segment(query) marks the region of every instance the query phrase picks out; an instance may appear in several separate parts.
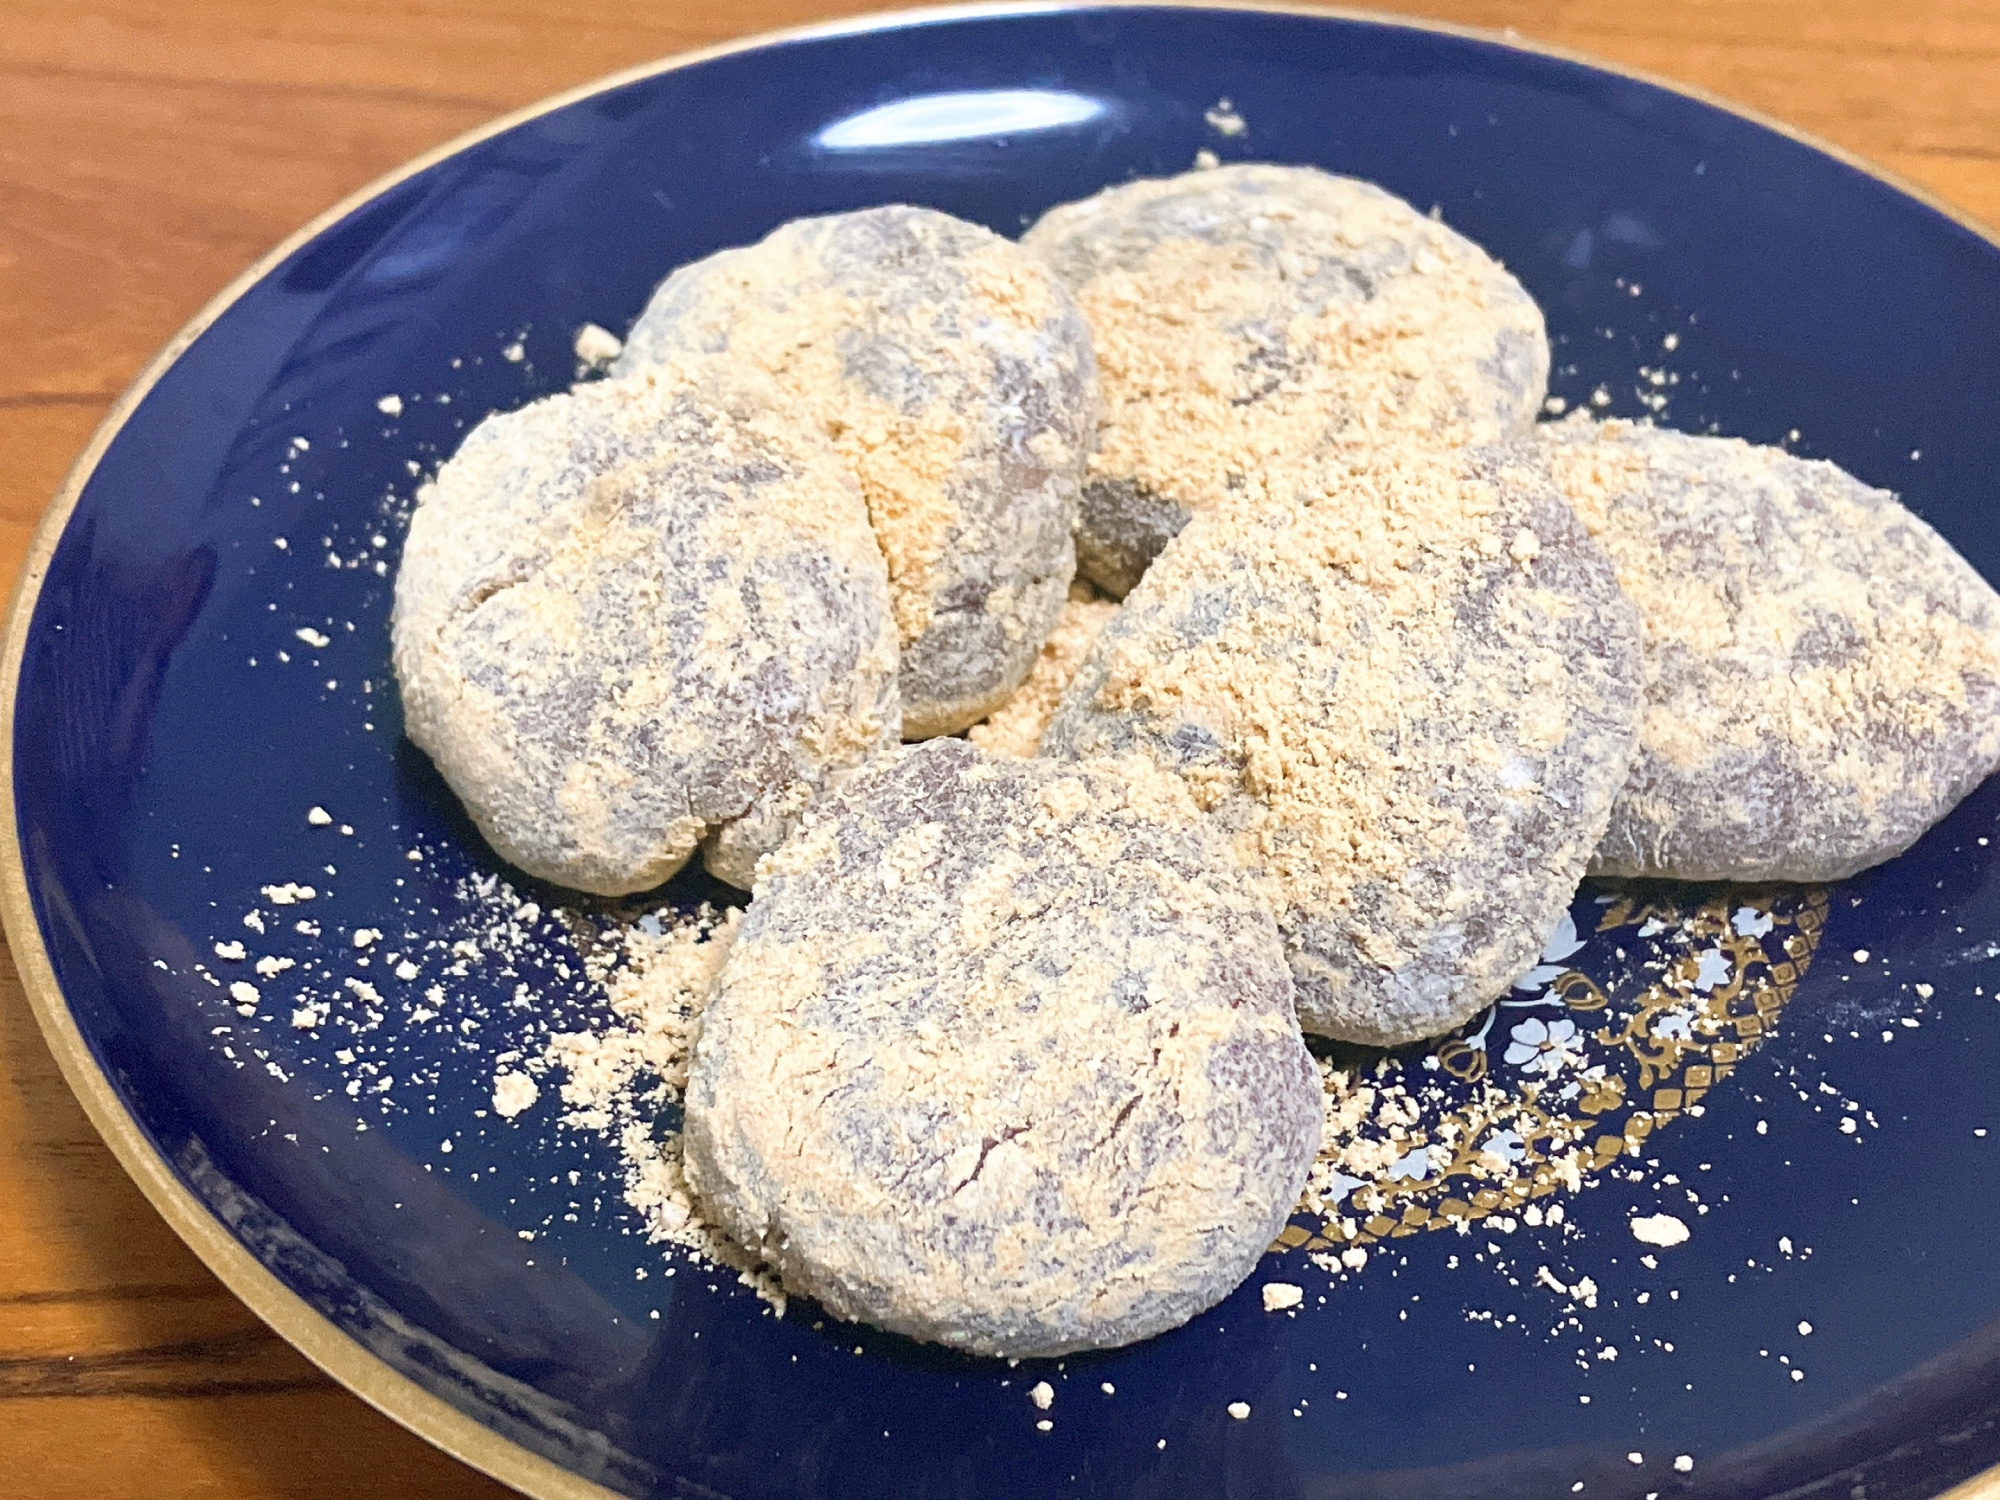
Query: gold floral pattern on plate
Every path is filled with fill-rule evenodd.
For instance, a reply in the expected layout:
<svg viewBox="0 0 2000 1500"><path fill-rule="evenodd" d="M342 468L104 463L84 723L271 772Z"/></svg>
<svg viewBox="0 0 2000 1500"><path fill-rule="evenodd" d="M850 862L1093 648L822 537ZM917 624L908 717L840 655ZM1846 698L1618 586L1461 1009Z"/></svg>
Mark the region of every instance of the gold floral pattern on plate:
<svg viewBox="0 0 2000 1500"><path fill-rule="evenodd" d="M1562 1208L1537 1201L1580 1189L1622 1156L1638 1157L1650 1135L1691 1112L1769 1035L1812 959L1829 908L1827 887L1682 887L1622 883L1600 887L1576 910L1596 916L1586 935L1566 916L1536 965L1478 1021L1424 1049L1385 1054L1333 1047L1320 1061L1328 1105L1326 1138L1302 1205L1273 1247L1357 1268L1369 1244L1493 1218L1498 1227L1561 1221Z"/></svg>

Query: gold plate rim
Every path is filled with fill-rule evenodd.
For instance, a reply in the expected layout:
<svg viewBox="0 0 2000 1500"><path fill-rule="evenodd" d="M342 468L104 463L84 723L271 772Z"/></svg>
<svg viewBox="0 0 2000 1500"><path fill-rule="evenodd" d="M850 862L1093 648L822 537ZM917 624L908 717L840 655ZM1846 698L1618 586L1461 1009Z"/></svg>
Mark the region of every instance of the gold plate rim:
<svg viewBox="0 0 2000 1500"><path fill-rule="evenodd" d="M996 2L898 8L749 35L628 68L538 101L450 139L343 198L268 251L207 302L141 371L107 413L65 477L39 523L13 590L0 643L0 850L0 916L31 1010L66 1081L119 1163L162 1217L213 1274L269 1326L335 1382L434 1447L537 1500L623 1500L614 1492L522 1446L416 1384L327 1320L258 1261L174 1174L99 1070L62 994L30 902L15 813L13 755L18 689L27 632L54 551L97 464L137 407L190 345L280 262L327 228L436 163L528 121L627 84L776 44L890 30L967 18L1061 13L1083 4ZM1270 0L1088 0L1092 7L1230 10L1354 21L1463 38L1594 69L1695 100L1808 147L1890 187L2000 250L2000 235L1975 217L1890 169L1781 120L1693 85L1526 37L1511 28L1495 30L1371 9ZM1937 1500L2000 1500L2000 1465L1944 1493Z"/></svg>

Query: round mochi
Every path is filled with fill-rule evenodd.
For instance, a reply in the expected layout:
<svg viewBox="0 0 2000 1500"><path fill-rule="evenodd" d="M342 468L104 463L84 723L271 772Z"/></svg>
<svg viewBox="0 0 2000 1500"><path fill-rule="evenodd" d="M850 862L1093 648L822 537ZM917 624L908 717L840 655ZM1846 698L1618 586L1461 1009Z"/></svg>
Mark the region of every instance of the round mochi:
<svg viewBox="0 0 2000 1500"><path fill-rule="evenodd" d="M391 632L408 737L430 755L492 847L530 875L600 895L646 890L677 872L699 845L717 877L747 887L757 857L777 845L817 788L897 737L896 646L885 571L857 487L824 438L761 373L726 359L667 364L628 379L590 384L482 422L419 495L397 577Z"/></svg>
<svg viewBox="0 0 2000 1500"><path fill-rule="evenodd" d="M1106 627L1042 738L1043 755L1082 757L1138 751L1181 775L1278 915L1305 1029L1383 1047L1437 1034L1469 1018L1533 963L1566 908L1626 775L1641 710L1638 625L1605 557L1558 495L1530 439L1484 449L1388 451L1326 460L1285 505L1236 499L1198 514L1166 550Z"/></svg>
<svg viewBox="0 0 2000 1500"><path fill-rule="evenodd" d="M706 1010L690 1073L684 1137L688 1178L716 1223L835 1315L979 1354L1027 1358L1125 1344L1176 1326L1220 1300L1247 1276L1295 1207L1320 1140L1320 1081L1292 1014L1290 982L1274 924L1170 777L988 757L962 740L937 740L868 766L808 813L800 832L768 862Z"/></svg>
<svg viewBox="0 0 2000 1500"><path fill-rule="evenodd" d="M1834 465L1743 442L1585 417L1543 427L1551 468L1581 519L1608 553L1642 620L1647 686L1639 749L1591 868L1605 874L1690 879L1816 881L1839 879L1899 854L2000 765L2000 597L1946 541L1887 492L1867 486Z"/></svg>
<svg viewBox="0 0 2000 1500"><path fill-rule="evenodd" d="M1374 185L1304 167L1236 165L1121 185L1051 210L1022 238L1073 289L1093 332L1105 405L1086 481L1077 546L1080 571L1114 595L1124 595L1191 514L1255 477L1309 458L1327 444L1374 443L1401 435L1449 445L1491 441L1527 430L1545 397L1550 358L1542 312L1521 285L1479 246Z"/></svg>
<svg viewBox="0 0 2000 1500"><path fill-rule="evenodd" d="M729 350L767 370L824 429L860 483L888 569L901 650L903 734L912 739L959 731L999 707L1022 681L1062 607L1075 567L1073 532L1097 402L1090 334L1065 287L1017 246L984 228L932 210L895 205L787 223L753 246L724 250L676 271L661 284L631 331L616 369L628 372L678 352Z"/></svg>

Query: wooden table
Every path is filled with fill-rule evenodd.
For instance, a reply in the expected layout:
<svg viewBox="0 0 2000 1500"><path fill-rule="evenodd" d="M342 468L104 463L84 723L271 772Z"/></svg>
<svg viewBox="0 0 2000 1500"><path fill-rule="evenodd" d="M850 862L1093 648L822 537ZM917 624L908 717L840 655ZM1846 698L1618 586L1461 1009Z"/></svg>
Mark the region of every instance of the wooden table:
<svg viewBox="0 0 2000 1500"><path fill-rule="evenodd" d="M179 325L250 261L324 207L412 156L502 112L613 70L734 35L856 10L851 0L752 0L726 8L677 0L589 6L527 0L0 0L0 576L13 577L45 502L117 392ZM329 1382L254 1319L183 1247L125 1178L67 1091L28 1013L10 957L0 950L0 1486L35 1497L500 1496L502 1488L443 1457ZM1989 223L2000 224L2000 7L1991 0L1679 0L1640 7L1585 0L1410 0L1423 15L1520 33L1702 86L1790 121L1898 171Z"/></svg>

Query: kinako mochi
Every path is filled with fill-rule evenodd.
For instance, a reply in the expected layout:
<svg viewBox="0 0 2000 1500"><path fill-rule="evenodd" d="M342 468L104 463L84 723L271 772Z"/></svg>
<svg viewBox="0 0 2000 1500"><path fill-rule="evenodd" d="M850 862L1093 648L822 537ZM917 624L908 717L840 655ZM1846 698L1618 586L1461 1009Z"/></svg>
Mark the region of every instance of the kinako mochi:
<svg viewBox="0 0 2000 1500"><path fill-rule="evenodd" d="M766 370L823 429L858 480L887 563L900 648L903 733L910 740L959 731L1001 705L1023 680L1062 606L1075 568L1073 533L1084 463L1097 417L1097 395L1090 333L1065 286L1017 245L977 225L931 209L892 205L787 223L754 245L723 250L677 270L659 286L631 331L615 370L628 373L673 353L728 351Z"/></svg>
<svg viewBox="0 0 2000 1500"><path fill-rule="evenodd" d="M686 1093L685 1171L708 1212L734 1239L836 1315L976 1353L1029 1358L1124 1344L1178 1325L1228 1294L1250 1271L1294 1209L1320 1142L1320 1080L1293 1016L1290 980L1275 925L1174 779L1146 770L997 758L946 738L877 761L815 805L797 835L767 863L704 1014Z"/></svg>
<svg viewBox="0 0 2000 1500"><path fill-rule="evenodd" d="M1585 875L1827 881L1896 855L2000 764L2000 597L1921 519L1838 469L1744 443L1580 417L1534 428L1550 368L1541 310L1482 248L1376 186L1309 168L1243 165L1123 184L1047 212L1018 245L947 214L898 204L796 221L672 272L632 328L611 376L482 422L419 495L397 579L391 639L407 724L496 851L535 877L609 896L655 887L694 854L753 899L649 979L680 1054L644 1108L686 1092L675 1172L645 1187L829 1313L973 1353L1024 1359L1124 1344L1175 1327L1232 1292L1294 1211L1334 1115L1301 1032L1391 1048L1466 1024L1536 963Z"/></svg>
<svg viewBox="0 0 2000 1500"><path fill-rule="evenodd" d="M1135 751L1180 774L1278 917L1306 1030L1382 1047L1436 1035L1470 1018L1531 965L1562 914L1604 829L1639 731L1640 679L1638 622L1605 557L1561 499L1533 442L1520 440L1461 450L1407 448L1333 457L1279 494L1233 494L1204 509L1175 537L1103 631L1042 738L1042 753L1070 759Z"/></svg>
<svg viewBox="0 0 2000 1500"><path fill-rule="evenodd" d="M669 362L628 379L588 384L481 422L418 497L396 582L391 643L409 737L430 755L492 847L529 874L580 890L614 895L659 885L702 847L711 873L741 886L826 779L897 739L897 650L886 573L859 491L822 432L755 368L710 358Z"/></svg>
<svg viewBox="0 0 2000 1500"><path fill-rule="evenodd" d="M1073 290L1093 330L1105 404L1083 496L1078 552L1080 571L1115 596L1127 592L1168 539L1201 507L1332 445L1374 446L1410 438L1431 447L1490 441L1527 430L1545 397L1550 358L1542 312L1523 287L1481 247L1375 185L1305 167L1248 164L1127 183L1049 210L1022 238Z"/></svg>
<svg viewBox="0 0 2000 1500"><path fill-rule="evenodd" d="M1577 416L1540 428L1541 441L1562 491L1610 558L1641 619L1648 682L1639 750L1591 868L1610 875L1749 881L1837 880L1899 854L2000 765L2000 597L1946 541L1887 492L1869 487L1831 464L1735 440Z"/></svg>

